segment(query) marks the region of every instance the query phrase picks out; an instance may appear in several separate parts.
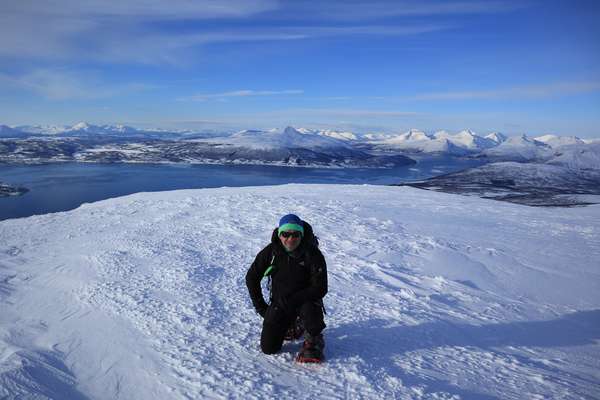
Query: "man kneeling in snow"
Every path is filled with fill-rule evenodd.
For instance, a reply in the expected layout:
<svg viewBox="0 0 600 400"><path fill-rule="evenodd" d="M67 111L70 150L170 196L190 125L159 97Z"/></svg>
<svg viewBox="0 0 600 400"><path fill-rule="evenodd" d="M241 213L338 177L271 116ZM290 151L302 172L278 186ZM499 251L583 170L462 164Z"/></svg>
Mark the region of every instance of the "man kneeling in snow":
<svg viewBox="0 0 600 400"><path fill-rule="evenodd" d="M267 354L273 354L281 349L284 339L298 338L301 333L296 325L299 321L303 324L305 331L303 346L296 359L301 362L320 362L323 358L324 341L321 332L325 328L322 299L327 294L327 272L325 260L318 247L318 243L309 224L292 213L282 217L277 228L273 232L270 244L260 251L246 274L246 282L252 302L257 312L264 318L261 336L261 350ZM270 277L271 284L270 304L265 303L260 284L263 277Z"/></svg>

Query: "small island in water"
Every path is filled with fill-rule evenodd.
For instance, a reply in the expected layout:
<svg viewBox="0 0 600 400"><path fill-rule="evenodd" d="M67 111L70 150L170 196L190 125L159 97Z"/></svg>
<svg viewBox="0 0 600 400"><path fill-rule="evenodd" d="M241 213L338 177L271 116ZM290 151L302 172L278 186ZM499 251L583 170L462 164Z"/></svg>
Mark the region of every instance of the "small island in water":
<svg viewBox="0 0 600 400"><path fill-rule="evenodd" d="M25 194L28 190L27 188L19 187L14 187L4 183L0 182L0 197L12 196L16 196Z"/></svg>

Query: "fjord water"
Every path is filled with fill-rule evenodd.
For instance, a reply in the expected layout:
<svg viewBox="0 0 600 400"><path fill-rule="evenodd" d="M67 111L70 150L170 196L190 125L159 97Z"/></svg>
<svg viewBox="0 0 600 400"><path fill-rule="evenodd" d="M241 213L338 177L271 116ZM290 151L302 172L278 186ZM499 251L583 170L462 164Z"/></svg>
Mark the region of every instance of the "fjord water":
<svg viewBox="0 0 600 400"><path fill-rule="evenodd" d="M82 204L139 192L162 191L181 189L275 185L290 183L371 184L384 185L419 180L480 165L482 161L445 157L419 159L418 164L389 169L379 169L299 168L272 166L234 165L147 164L110 164L64 163L37 165L0 165L0 182L29 189L25 195L0 198L0 220L70 210L76 208Z"/></svg>

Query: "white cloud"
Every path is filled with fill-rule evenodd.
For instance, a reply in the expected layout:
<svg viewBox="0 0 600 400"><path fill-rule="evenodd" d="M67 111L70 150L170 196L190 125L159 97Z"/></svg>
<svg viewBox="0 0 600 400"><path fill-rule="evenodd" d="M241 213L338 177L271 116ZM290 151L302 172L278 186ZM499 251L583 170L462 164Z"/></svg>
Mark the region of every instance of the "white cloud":
<svg viewBox="0 0 600 400"><path fill-rule="evenodd" d="M204 101L212 99L221 99L241 97L262 96L290 95L296 95L305 93L303 90L283 90L279 91L265 90L258 91L254 90L236 90L238 91L233 91L221 93L207 94L198 94L188 97L181 98L178 100L185 101Z"/></svg>
<svg viewBox="0 0 600 400"><path fill-rule="evenodd" d="M441 1L421 0L417 1L395 0L373 0L369 1L339 2L328 2L296 1L290 5L294 13L289 15L305 16L309 15L313 18L321 18L341 20L354 20L377 19L404 16L425 16L467 14L483 14L507 12L528 6L526 2L498 1Z"/></svg>
<svg viewBox="0 0 600 400"><path fill-rule="evenodd" d="M167 2L160 0L131 0L117 1L95 0L21 0L17 2L2 2L0 10L4 14L12 14L37 15L43 17L59 16L64 17L124 17L138 19L197 18L205 19L212 18L239 18L271 10L278 8L278 0L204 0L200 1L180 0L171 0Z"/></svg>
<svg viewBox="0 0 600 400"><path fill-rule="evenodd" d="M273 26L272 22L289 16L295 10L293 2L284 4L274 0L191 1L177 0L166 2L155 0L134 0L118 2L99 0L47 0L42 2L31 0L23 0L16 2L0 2L0 56L13 60L28 59L58 61L97 61L115 63L170 64L179 65L186 64L195 57L194 50L209 43L280 41L352 35L380 35L393 36L414 35L451 28L448 24L357 25L331 26L328 19L328 26ZM268 23L254 28L236 25L236 21L245 21L270 11ZM202 19L227 19L228 29L202 24L193 26L193 22ZM371 7L368 2L347 4L347 9L354 10ZM160 24L160 22L185 21L183 30L178 30L173 23Z"/></svg>
<svg viewBox="0 0 600 400"><path fill-rule="evenodd" d="M270 116L317 116L321 118L398 118L413 117L421 115L421 113L411 111L391 110L361 109L345 108L298 108L294 109L287 109L278 111L264 112L259 115L267 117Z"/></svg>
<svg viewBox="0 0 600 400"><path fill-rule="evenodd" d="M0 74L0 86L10 86L31 91L48 99L55 100L88 99L107 98L134 92L152 89L150 85L135 83L129 83L116 86L107 84L97 77L94 72L86 72L88 73L70 71L65 69L38 69L16 76L4 74Z"/></svg>
<svg viewBox="0 0 600 400"><path fill-rule="evenodd" d="M152 23L160 21L223 18L243 18L278 7L276 0L206 0L202 1L174 0L167 2L155 0L106 1L102 0L22 0L0 2L0 57L60 60L74 60L82 58L89 60L117 62L166 63L179 63L178 59L181 55L172 50L211 41L210 37L202 39L196 34L176 34L156 28Z"/></svg>
<svg viewBox="0 0 600 400"><path fill-rule="evenodd" d="M344 117L404 117L420 115L417 112L405 111L374 110L366 109L306 109L302 112L324 115Z"/></svg>

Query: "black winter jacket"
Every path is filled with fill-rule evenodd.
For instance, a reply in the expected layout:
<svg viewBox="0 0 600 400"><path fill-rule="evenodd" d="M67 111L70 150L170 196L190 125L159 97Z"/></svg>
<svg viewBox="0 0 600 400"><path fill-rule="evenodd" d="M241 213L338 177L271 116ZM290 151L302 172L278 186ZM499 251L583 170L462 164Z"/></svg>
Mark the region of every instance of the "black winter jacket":
<svg viewBox="0 0 600 400"><path fill-rule="evenodd" d="M291 308L295 308L308 301L319 301L326 295L328 288L326 262L315 242L312 229L308 223L304 222L305 233L299 246L294 252L288 253L279 240L277 227L273 232L270 244L260 251L246 274L246 282L252 302L256 310L261 314L265 311L268 306L264 299L260 284L265 272L273 263L274 267L270 275L272 279L271 301L277 304L284 304Z"/></svg>

